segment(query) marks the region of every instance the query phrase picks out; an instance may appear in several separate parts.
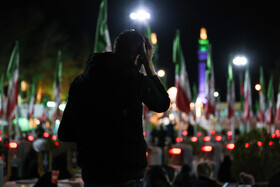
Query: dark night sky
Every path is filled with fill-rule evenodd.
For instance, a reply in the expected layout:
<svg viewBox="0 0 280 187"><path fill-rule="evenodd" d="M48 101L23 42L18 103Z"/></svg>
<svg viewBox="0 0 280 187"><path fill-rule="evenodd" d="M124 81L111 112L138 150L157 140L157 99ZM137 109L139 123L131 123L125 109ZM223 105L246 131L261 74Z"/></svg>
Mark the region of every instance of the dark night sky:
<svg viewBox="0 0 280 187"><path fill-rule="evenodd" d="M258 82L259 77L259 67L263 65L264 69L266 82L268 82L269 75L272 70L276 68L276 60L280 64L279 57L280 46L279 31L280 22L276 3L264 4L269 2L238 0L232 1L210 0L145 0L108 0L108 23L110 35L112 40L122 31L129 28L135 27L135 23L129 19L129 13L141 4L151 10L151 18L150 23L152 31L157 33L158 37L159 53L159 67L167 70L168 86L174 85L174 65L172 62L172 45L176 30L180 28L181 34L181 42L191 83L197 82L198 77L197 70L197 52L200 27L206 27L208 34L208 38L212 45L215 74L216 88L221 91L222 100L224 100L226 95L226 85L227 65L230 55L244 54L248 58L250 65L251 81L252 85ZM100 0L93 0L71 1L61 0L59 1L30 1L26 2L20 1L12 1L9 6L5 9L7 12L15 6L24 8L31 5L41 8L45 14L48 20L57 20L73 37L80 32L85 32L92 36L92 49L96 23L99 8ZM237 83L239 68L234 68L234 72Z"/></svg>

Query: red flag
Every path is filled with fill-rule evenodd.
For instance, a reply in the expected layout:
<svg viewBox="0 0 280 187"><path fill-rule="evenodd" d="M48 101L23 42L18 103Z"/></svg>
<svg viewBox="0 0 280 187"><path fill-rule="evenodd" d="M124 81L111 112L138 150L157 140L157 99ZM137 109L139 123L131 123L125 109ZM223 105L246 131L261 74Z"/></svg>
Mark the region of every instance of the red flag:
<svg viewBox="0 0 280 187"><path fill-rule="evenodd" d="M19 83L18 79L19 73L19 44L17 40L14 48L12 52L8 67L7 72L7 78L9 82L8 88L7 99L6 118L6 119L9 123L11 129L12 121L15 117L17 108L17 100L19 89Z"/></svg>
<svg viewBox="0 0 280 187"><path fill-rule="evenodd" d="M278 91L277 97L276 112L276 122L279 126L280 124L280 80L279 78L279 82Z"/></svg>
<svg viewBox="0 0 280 187"><path fill-rule="evenodd" d="M251 107L252 103L251 92L251 87L249 71L249 66L247 66L245 74L244 87L244 102L245 100L244 105L244 118L245 120L249 120L250 119Z"/></svg>
<svg viewBox="0 0 280 187"><path fill-rule="evenodd" d="M176 65L175 66L175 85L177 89L176 102L175 100L176 105L179 109L180 110L186 113L189 113L190 109L191 97L191 91L188 76L188 74L186 70L185 60L184 59L180 42L180 34L178 29L174 40L173 47L173 61Z"/></svg>
<svg viewBox="0 0 280 187"><path fill-rule="evenodd" d="M232 66L231 61L228 65L228 72L227 89L227 97L228 113L228 119L232 118L233 117L234 117L235 110L234 106L235 100L235 86L233 76Z"/></svg>
<svg viewBox="0 0 280 187"><path fill-rule="evenodd" d="M272 125L274 122L274 98L273 81L273 77L271 74L270 79L270 81L269 82L267 95L268 101L268 108L266 112L266 116L267 118L266 120L267 124Z"/></svg>
<svg viewBox="0 0 280 187"><path fill-rule="evenodd" d="M210 44L207 60L207 64L206 85L206 94L207 102L205 108L206 112L205 115L206 119L209 119L209 115L211 114L215 116L215 112L216 104L214 95L215 89L214 72L214 70L212 60L212 55L211 46Z"/></svg>

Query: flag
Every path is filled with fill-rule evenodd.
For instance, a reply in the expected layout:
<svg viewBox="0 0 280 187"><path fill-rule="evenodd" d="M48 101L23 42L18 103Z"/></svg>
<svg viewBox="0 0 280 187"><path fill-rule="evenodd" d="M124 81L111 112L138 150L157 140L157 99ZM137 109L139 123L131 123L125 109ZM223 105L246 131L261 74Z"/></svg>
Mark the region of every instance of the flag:
<svg viewBox="0 0 280 187"><path fill-rule="evenodd" d="M19 79L18 81L19 73L19 45L18 41L16 41L15 46L12 52L9 63L7 71L7 79L9 84L8 87L7 97L6 112L6 119L10 125L9 127L10 131L12 126L12 121L15 117L17 108L18 95L19 91Z"/></svg>
<svg viewBox="0 0 280 187"><path fill-rule="evenodd" d="M259 92L259 111L257 117L259 122L265 122L265 103L266 105L265 100L265 82L264 78L263 69L264 68L260 67L260 80L261 90Z"/></svg>
<svg viewBox="0 0 280 187"><path fill-rule="evenodd" d="M28 115L28 119L32 118L34 114L35 97L35 79L34 79L32 84L31 87L29 97L29 104Z"/></svg>
<svg viewBox="0 0 280 187"><path fill-rule="evenodd" d="M191 91L187 72L185 62L180 43L180 33L178 29L174 40L173 47L173 61L175 64L175 85L177 89L176 102L175 100L176 105L179 109L180 110L186 113L189 113L190 109L191 97Z"/></svg>
<svg viewBox="0 0 280 187"><path fill-rule="evenodd" d="M212 59L212 55L211 46L210 44L209 47L207 60L207 64L206 79L206 94L207 102L205 108L206 112L205 115L206 119L209 119L209 115L211 114L215 116L215 104L216 106L214 94L215 90L214 72L214 71Z"/></svg>
<svg viewBox="0 0 280 187"><path fill-rule="evenodd" d="M158 46L157 44L153 44L154 48L154 54L152 60L155 67L157 66L157 58ZM149 40L150 38L150 41L154 41L152 39L152 34L150 26L148 22L146 24L146 36Z"/></svg>
<svg viewBox="0 0 280 187"><path fill-rule="evenodd" d="M228 70L227 87L227 102L228 108L227 106L228 112L228 119L232 118L233 117L234 117L235 110L234 106L235 100L235 86L233 77L233 73L232 66L231 62L229 62L228 66Z"/></svg>
<svg viewBox="0 0 280 187"><path fill-rule="evenodd" d="M53 90L53 94L55 102L55 108L53 116L53 121L54 123L57 118L58 113L59 115L59 105L61 101L61 97L62 83L61 79L62 69L61 52L62 51L58 51L57 63L56 66L55 77Z"/></svg>
<svg viewBox="0 0 280 187"><path fill-rule="evenodd" d="M280 124L280 80L279 78L278 92L277 97L276 112L276 122L279 126Z"/></svg>
<svg viewBox="0 0 280 187"><path fill-rule="evenodd" d="M100 6L97 23L95 36L94 51L95 53L99 53L107 51L111 51L112 48L110 39L109 32L107 24L107 0L103 0L100 5Z"/></svg>
<svg viewBox="0 0 280 187"><path fill-rule="evenodd" d="M251 88L250 77L249 70L249 66L247 66L245 74L244 87L244 120L249 120L251 116L250 116L252 108L252 103Z"/></svg>
<svg viewBox="0 0 280 187"><path fill-rule="evenodd" d="M274 123L274 96L273 81L273 77L271 74L270 79L270 81L269 82L267 96L268 104L268 108L266 112L266 118L267 116L266 123L270 125Z"/></svg>
<svg viewBox="0 0 280 187"><path fill-rule="evenodd" d="M1 75L0 84L0 121L2 118L4 113L4 109L3 105L4 101L4 74Z"/></svg>

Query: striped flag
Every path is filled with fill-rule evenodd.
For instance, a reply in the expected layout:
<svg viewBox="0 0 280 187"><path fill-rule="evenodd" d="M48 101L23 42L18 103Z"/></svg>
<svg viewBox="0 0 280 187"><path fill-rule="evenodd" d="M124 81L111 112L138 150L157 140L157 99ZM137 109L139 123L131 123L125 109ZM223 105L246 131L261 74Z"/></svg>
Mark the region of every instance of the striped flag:
<svg viewBox="0 0 280 187"><path fill-rule="evenodd" d="M33 80L33 82L31 86L29 97L29 104L28 115L28 119L32 118L34 114L35 97L35 80Z"/></svg>
<svg viewBox="0 0 280 187"><path fill-rule="evenodd" d="M273 77L271 74L268 87L267 97L268 103L268 107L266 113L267 120L266 118L266 120L267 124L272 125L274 122L274 96L273 81Z"/></svg>
<svg viewBox="0 0 280 187"><path fill-rule="evenodd" d="M3 101L4 103L4 74L1 75L0 84L0 120L2 119L4 112Z"/></svg>
<svg viewBox="0 0 280 187"><path fill-rule="evenodd" d="M276 112L276 122L279 126L280 124L280 80L279 78L278 92L277 97Z"/></svg>
<svg viewBox="0 0 280 187"><path fill-rule="evenodd" d="M249 120L251 116L252 104L251 88L250 77L249 71L249 67L247 64L246 72L245 72L244 89L244 120Z"/></svg>
<svg viewBox="0 0 280 187"><path fill-rule="evenodd" d="M55 108L53 116L53 121L54 123L57 118L58 113L59 115L59 105L61 101L61 97L62 83L61 79L62 71L62 66L61 55L61 51L58 51L57 63L56 66L55 77L53 90L53 94L55 102Z"/></svg>
<svg viewBox="0 0 280 187"><path fill-rule="evenodd" d="M153 44L154 48L154 54L152 60L155 67L157 66L157 58L158 46L157 44ZM150 26L148 22L146 24L146 37L150 39L150 41L154 41L152 39L152 34Z"/></svg>
<svg viewBox="0 0 280 187"><path fill-rule="evenodd" d="M265 98L265 82L264 78L263 69L264 68L260 67L260 80L261 90L259 92L259 110L258 115L257 117L259 122L265 122L265 103L266 105Z"/></svg>
<svg viewBox="0 0 280 187"><path fill-rule="evenodd" d="M186 69L185 61L184 58L180 42L180 33L178 29L174 40L173 47L173 61L175 64L175 85L177 89L176 102L175 100L176 105L179 109L180 110L186 113L189 113L190 109L191 97L191 92L188 75Z"/></svg>
<svg viewBox="0 0 280 187"><path fill-rule="evenodd" d="M107 23L107 0L103 0L100 5L99 13L97 23L95 36L94 51L95 53L99 53L107 51L111 51L112 49Z"/></svg>
<svg viewBox="0 0 280 187"><path fill-rule="evenodd" d="M231 62L229 62L228 66L228 70L227 87L227 103L228 115L228 119L232 119L230 118L234 117L235 110L234 106L235 100L235 86L233 77L233 73L232 66Z"/></svg>
<svg viewBox="0 0 280 187"><path fill-rule="evenodd" d="M214 94L215 90L214 69L213 66L212 58L212 54L211 45L209 45L208 55L207 59L207 63L206 80L206 94L207 102L205 108L206 112L205 115L206 119L209 119L209 115L211 114L215 116L215 104L216 106Z"/></svg>
<svg viewBox="0 0 280 187"><path fill-rule="evenodd" d="M11 134L12 126L12 120L15 118L16 114L18 100L19 86L19 79L18 81L19 73L19 56L20 58L19 51L19 43L20 42L16 41L15 46L12 52L9 63L7 71L7 79L9 83L8 88L7 96L6 113L6 120L7 120L9 124L9 129Z"/></svg>

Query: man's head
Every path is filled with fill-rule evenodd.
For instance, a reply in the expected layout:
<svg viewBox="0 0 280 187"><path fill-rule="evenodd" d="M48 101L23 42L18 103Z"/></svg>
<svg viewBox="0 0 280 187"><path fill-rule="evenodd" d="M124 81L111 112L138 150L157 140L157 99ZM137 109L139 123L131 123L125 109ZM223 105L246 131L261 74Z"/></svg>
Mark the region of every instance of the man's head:
<svg viewBox="0 0 280 187"><path fill-rule="evenodd" d="M120 56L127 61L129 61L134 62L136 58L138 58L140 54L143 47L143 42L144 44L145 39L142 35L133 29L122 32L122 33L119 34L115 40L113 50L114 53Z"/></svg>

